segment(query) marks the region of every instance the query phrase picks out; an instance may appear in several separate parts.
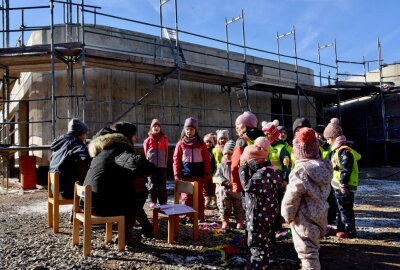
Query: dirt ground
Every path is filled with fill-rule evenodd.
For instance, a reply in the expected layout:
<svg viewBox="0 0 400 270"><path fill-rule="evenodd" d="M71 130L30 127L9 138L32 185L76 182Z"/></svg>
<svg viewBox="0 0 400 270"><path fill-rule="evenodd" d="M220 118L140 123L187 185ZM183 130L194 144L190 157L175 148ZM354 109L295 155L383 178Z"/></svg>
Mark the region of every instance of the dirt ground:
<svg viewBox="0 0 400 270"><path fill-rule="evenodd" d="M166 219L161 219L159 239L143 239L142 244L134 248L129 248L123 252L118 252L115 247L107 246L103 243L104 229L100 227L93 228L92 256L86 259L81 256L82 246L70 248L72 226L68 221L70 206L61 207L61 233L55 235L47 226L47 193L45 189L21 192L16 182L8 191L0 187L0 269L241 269L249 254L243 246L244 236L243 232L234 230L222 234L216 226L215 211L207 211L208 218L207 223L201 226L200 240L196 242L191 239L191 226L185 225L176 237L173 245L166 244ZM356 224L358 232L358 239L339 239L335 237L327 237L322 240L320 255L322 269L400 269L400 180L382 180L366 179L360 181L359 191L356 195ZM271 269L299 269L299 263L290 238L278 239L273 248L271 259ZM147 215L151 217L150 210Z"/></svg>

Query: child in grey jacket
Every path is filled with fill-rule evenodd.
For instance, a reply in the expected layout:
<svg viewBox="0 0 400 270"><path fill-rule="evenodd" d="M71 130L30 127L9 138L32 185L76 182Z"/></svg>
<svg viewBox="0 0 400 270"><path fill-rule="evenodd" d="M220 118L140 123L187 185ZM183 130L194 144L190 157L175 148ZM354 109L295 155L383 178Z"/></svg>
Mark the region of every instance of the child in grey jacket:
<svg viewBox="0 0 400 270"><path fill-rule="evenodd" d="M223 155L222 162L218 166L215 175L217 182L217 189L216 189L218 201L218 207L221 219L222 219L222 229L229 229L229 219L231 215L233 209L237 224L236 227L238 229L244 229L244 225L245 215L244 210L242 204L241 193L232 191L231 178L231 159L235 143L233 140L229 140L224 146L223 151Z"/></svg>
<svg viewBox="0 0 400 270"><path fill-rule="evenodd" d="M304 127L297 132L293 143L293 149L296 161L295 166L289 177L289 182L282 203L281 214L284 218L286 222L290 224L295 249L302 264L302 269L321 269L319 258L319 254L320 240L325 234L327 223L328 204L327 199L331 189L330 184L333 173L331 162L325 159L323 161L319 156L319 145L314 131L310 128Z"/></svg>

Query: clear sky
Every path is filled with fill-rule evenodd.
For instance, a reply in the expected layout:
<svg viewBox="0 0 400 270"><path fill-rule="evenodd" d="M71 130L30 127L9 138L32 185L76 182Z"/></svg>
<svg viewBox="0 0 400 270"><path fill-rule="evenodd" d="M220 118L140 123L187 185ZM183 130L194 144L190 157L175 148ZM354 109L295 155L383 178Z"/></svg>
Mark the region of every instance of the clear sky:
<svg viewBox="0 0 400 270"><path fill-rule="evenodd" d="M338 60L362 62L364 56L366 60L378 60L377 39L379 38L382 45L382 58L385 63L392 63L400 60L400 30L398 17L400 10L400 0L394 0L219 0L176 0L178 4L178 19L179 29L190 32L211 37L216 39L225 40L225 17L229 20L240 15L243 8L245 20L246 45L252 47L273 52L277 51L276 38L276 33L283 34L291 31L292 27L296 28L297 49L298 57L317 61L317 45L331 44L336 39ZM159 12L159 0L85 0L85 4L102 6L101 12L159 25L160 21ZM159 30L152 28L99 16L96 23L146 32L157 35ZM170 0L163 8L163 15L164 25L173 28L175 21L174 0ZM240 22L229 25L229 38L232 43L242 44L242 30ZM294 56L293 40L291 35L280 40L280 53ZM43 25L49 22L48 12L42 16L36 16L27 10L25 17L28 25L33 25L43 20ZM335 66L334 51L332 47L321 50L321 62ZM181 40L195 42L214 47L224 48L225 44L196 39L181 34ZM25 6L29 4L42 4L47 5L48 1L33 0L29 1L17 0L10 0L11 6ZM339 72L362 72L362 66L341 64ZM276 55L264 55L264 57L276 60ZM93 15L86 18L89 23L93 22ZM294 64L292 59L282 60ZM377 68L376 64L371 64L371 69ZM248 51L248 54L258 54L253 51ZM58 18L62 17L58 10Z"/></svg>

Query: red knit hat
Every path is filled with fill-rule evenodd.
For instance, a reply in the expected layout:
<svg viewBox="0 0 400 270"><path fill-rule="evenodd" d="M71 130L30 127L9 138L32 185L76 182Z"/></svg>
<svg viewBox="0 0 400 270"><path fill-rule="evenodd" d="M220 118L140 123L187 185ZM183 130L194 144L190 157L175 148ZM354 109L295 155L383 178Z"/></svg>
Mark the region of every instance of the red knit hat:
<svg viewBox="0 0 400 270"><path fill-rule="evenodd" d="M307 159L314 159L319 157L319 145L317 137L316 139L316 134L314 130L310 128L306 127L299 129L294 140L293 141L293 150L296 160Z"/></svg>
<svg viewBox="0 0 400 270"><path fill-rule="evenodd" d="M246 163L250 160L254 160L253 159L259 164L265 161L268 155L269 142L268 141L265 137L258 137L255 141L253 145L246 146L240 158L240 162L242 163Z"/></svg>
<svg viewBox="0 0 400 270"><path fill-rule="evenodd" d="M267 123L266 121L262 122L262 130L263 132L268 134L268 137L269 143L273 143L278 138L280 134L280 130L278 128L279 124L279 120L275 120L272 122Z"/></svg>

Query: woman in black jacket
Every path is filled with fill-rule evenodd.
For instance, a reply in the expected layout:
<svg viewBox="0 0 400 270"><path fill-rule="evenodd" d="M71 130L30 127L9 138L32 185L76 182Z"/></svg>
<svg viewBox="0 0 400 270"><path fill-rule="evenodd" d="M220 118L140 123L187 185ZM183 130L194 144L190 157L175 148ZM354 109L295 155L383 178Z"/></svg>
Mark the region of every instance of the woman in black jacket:
<svg viewBox="0 0 400 270"><path fill-rule="evenodd" d="M129 245L134 245L138 243L138 239L132 238L132 230L136 220L141 223L143 232L147 237L152 237L152 227L143 208L145 198L147 198L148 192L145 186L146 179L156 167L144 157L133 152L133 145L136 140L136 126L130 123L124 122L119 122L114 124L111 128L103 128L89 144L89 152L93 159L89 170L83 184L92 186L92 210L94 214L106 216L115 215L124 215L126 228L126 243Z"/></svg>

